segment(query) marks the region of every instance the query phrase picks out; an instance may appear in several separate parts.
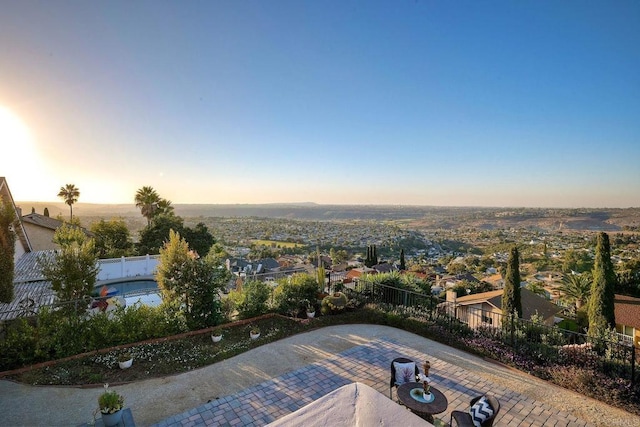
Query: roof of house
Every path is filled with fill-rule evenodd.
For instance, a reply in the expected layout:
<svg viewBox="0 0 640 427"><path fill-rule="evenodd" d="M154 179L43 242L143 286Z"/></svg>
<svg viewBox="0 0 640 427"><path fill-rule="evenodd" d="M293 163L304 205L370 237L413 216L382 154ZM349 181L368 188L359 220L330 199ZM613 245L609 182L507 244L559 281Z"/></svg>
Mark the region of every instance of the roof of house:
<svg viewBox="0 0 640 427"><path fill-rule="evenodd" d="M24 254L16 263L14 269L14 283L17 284L41 281L45 280L41 269L40 262L50 260L55 257L55 250L45 250L41 251L36 251Z"/></svg>
<svg viewBox="0 0 640 427"><path fill-rule="evenodd" d="M640 298L636 298L628 296L619 295L615 295L614 304L616 324L628 326L638 329L640 329Z"/></svg>
<svg viewBox="0 0 640 427"><path fill-rule="evenodd" d="M276 259L272 258L263 258L253 264L263 265L262 266L263 269L272 270L277 269L281 266L280 265Z"/></svg>
<svg viewBox="0 0 640 427"><path fill-rule="evenodd" d="M25 253L16 263L14 267L14 299L9 303L0 303L0 320L8 320L37 312L41 306L51 305L54 302L55 294L51 288L51 283L45 280L40 267L40 260L48 260L55 256L55 250L48 250L46 251L38 251Z"/></svg>
<svg viewBox="0 0 640 427"><path fill-rule="evenodd" d="M424 280L429 278L429 275L426 273L416 271L404 270L400 272L402 273L400 274L408 275L412 275L420 279Z"/></svg>
<svg viewBox="0 0 640 427"><path fill-rule="evenodd" d="M462 273L455 275L442 277L441 280L446 281L444 282L449 282L468 281L472 283L477 283L480 281L470 273L468 272L464 272L466 273Z"/></svg>
<svg viewBox="0 0 640 427"><path fill-rule="evenodd" d="M380 273L388 273L394 270L393 266L390 264L385 262L383 263L377 264L371 267L375 270Z"/></svg>
<svg viewBox="0 0 640 427"><path fill-rule="evenodd" d="M523 312L521 316L525 319L530 319L532 315L537 314L541 316L545 319L555 315L563 309L525 288L521 288L521 299ZM493 306L497 309L501 310L502 298L503 290L498 290L464 296L456 299L456 303L462 305L468 305L485 302Z"/></svg>
<svg viewBox="0 0 640 427"><path fill-rule="evenodd" d="M493 285L499 284L504 282L504 279L503 279L501 274L497 273L497 274L490 275L483 278L482 280Z"/></svg>
<svg viewBox="0 0 640 427"><path fill-rule="evenodd" d="M62 225L63 221L40 214L36 213L31 213L21 217L23 222L49 229L54 230L54 231Z"/></svg>
<svg viewBox="0 0 640 427"><path fill-rule="evenodd" d="M487 292L468 295L460 297L456 299L456 303L463 305L468 305L480 302L484 302L488 301L496 296L501 296L504 290L497 290L495 291L491 291Z"/></svg>

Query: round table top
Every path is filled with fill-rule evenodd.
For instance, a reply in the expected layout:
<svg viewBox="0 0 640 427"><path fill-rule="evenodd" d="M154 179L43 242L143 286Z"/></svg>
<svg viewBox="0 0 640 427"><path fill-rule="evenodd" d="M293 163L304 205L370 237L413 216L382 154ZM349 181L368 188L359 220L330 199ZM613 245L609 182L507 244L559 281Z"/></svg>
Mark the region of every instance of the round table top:
<svg viewBox="0 0 640 427"><path fill-rule="evenodd" d="M429 403L420 402L412 397L409 392L415 388L422 388L424 384L417 382L409 382L399 386L397 390L397 394L400 401L409 408L414 411L429 414L437 414L443 412L447 409L448 403L446 396L433 386L430 387L430 391L435 397L433 401Z"/></svg>

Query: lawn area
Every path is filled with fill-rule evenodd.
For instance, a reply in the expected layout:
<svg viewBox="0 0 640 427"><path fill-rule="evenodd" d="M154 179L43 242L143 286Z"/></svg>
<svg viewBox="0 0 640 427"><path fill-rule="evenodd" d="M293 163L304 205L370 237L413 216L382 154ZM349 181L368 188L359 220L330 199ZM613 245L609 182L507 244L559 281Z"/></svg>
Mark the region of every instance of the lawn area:
<svg viewBox="0 0 640 427"><path fill-rule="evenodd" d="M252 240L253 243L259 246L273 247L288 248L293 248L304 247L305 245L293 242L282 241L272 240Z"/></svg>

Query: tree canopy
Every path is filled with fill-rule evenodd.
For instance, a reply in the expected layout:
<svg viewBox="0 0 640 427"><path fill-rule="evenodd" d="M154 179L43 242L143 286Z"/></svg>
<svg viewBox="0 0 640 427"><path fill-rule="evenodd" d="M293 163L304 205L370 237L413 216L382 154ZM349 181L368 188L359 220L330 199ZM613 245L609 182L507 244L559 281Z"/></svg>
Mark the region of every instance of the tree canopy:
<svg viewBox="0 0 640 427"><path fill-rule="evenodd" d="M94 236L97 254L99 258L115 258L132 255L133 245L128 227L123 219L112 219L108 221L102 220L91 225L91 230Z"/></svg>
<svg viewBox="0 0 640 427"><path fill-rule="evenodd" d="M221 321L219 290L225 287L230 275L225 268L221 268L221 263L214 263L215 258L201 258L194 251L190 250L188 243L173 229L169 233L169 239L160 251L160 261L156 271L156 279L163 296L163 304L171 305L172 304L183 307L187 323L192 329L214 326Z"/></svg>
<svg viewBox="0 0 640 427"><path fill-rule="evenodd" d="M77 228L65 224L56 231L54 239L61 247L56 253L53 259L41 257L39 261L44 276L47 281L51 282L52 288L58 298L63 301L69 301L78 300L93 293L99 269L95 249L94 240L86 237L82 231Z"/></svg>

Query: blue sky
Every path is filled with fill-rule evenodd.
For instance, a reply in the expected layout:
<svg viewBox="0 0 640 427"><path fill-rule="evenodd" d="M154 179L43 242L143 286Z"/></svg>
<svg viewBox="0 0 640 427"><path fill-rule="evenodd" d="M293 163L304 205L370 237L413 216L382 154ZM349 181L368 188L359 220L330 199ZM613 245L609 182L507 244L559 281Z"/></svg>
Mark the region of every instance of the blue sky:
<svg viewBox="0 0 640 427"><path fill-rule="evenodd" d="M249 203L314 202L326 204L388 204L449 206L640 207L640 2L634 1L235 1L67 1L45 2L4 0L0 18L0 142L3 148L0 167L17 201L55 201L60 186L71 182L81 189L80 202L131 203L137 189L148 184L174 203Z"/></svg>

